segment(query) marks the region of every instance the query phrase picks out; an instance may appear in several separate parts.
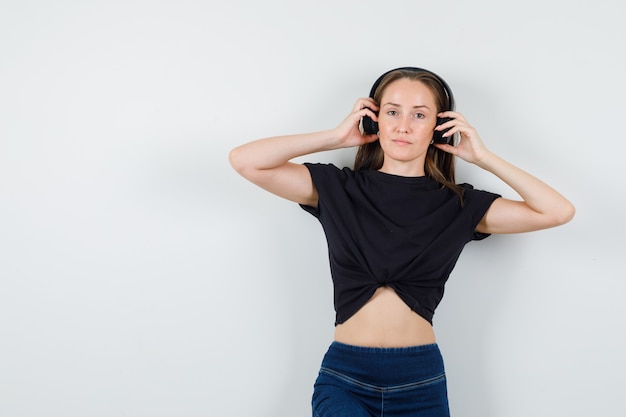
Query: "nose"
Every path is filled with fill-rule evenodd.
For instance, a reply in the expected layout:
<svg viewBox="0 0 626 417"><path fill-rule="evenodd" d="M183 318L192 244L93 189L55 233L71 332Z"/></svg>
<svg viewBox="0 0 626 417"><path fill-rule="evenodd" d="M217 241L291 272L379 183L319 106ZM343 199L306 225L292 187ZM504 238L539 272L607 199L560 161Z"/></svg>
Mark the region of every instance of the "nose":
<svg viewBox="0 0 626 417"><path fill-rule="evenodd" d="M399 133L408 133L410 129L410 127L411 121L409 117L402 117L398 122L398 128L397 128Z"/></svg>

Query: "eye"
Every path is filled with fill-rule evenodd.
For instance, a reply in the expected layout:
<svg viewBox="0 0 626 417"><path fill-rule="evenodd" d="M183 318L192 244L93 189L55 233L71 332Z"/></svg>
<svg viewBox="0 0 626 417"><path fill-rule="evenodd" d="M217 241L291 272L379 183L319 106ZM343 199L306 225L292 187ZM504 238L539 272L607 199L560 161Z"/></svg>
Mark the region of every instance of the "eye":
<svg viewBox="0 0 626 417"><path fill-rule="evenodd" d="M398 114L396 110L389 110L387 113L387 115L392 116L396 116Z"/></svg>
<svg viewBox="0 0 626 417"><path fill-rule="evenodd" d="M416 113L412 116L417 119L422 119L426 117L423 113Z"/></svg>

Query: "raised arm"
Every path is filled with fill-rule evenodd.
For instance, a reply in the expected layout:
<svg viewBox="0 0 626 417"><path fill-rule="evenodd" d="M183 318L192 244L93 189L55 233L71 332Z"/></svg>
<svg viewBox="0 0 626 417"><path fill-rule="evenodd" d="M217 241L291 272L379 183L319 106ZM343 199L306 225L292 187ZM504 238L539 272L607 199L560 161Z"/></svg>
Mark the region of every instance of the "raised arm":
<svg viewBox="0 0 626 417"><path fill-rule="evenodd" d="M447 135L460 132L461 140L457 146L443 145L434 145L441 149L451 153L492 173L501 179L520 195L523 201L516 201L502 198L496 199L477 227L477 231L485 233L516 233L533 231L558 226L566 223L572 219L575 213L575 208L565 197L548 185L537 178L506 161L488 150L484 145L475 129L469 125L461 114L454 112L443 112L442 116L456 118L437 129L443 129L452 126L451 131Z"/></svg>
<svg viewBox="0 0 626 417"><path fill-rule="evenodd" d="M375 113L369 109L378 110L372 99L364 98L357 100L352 111L344 121L334 129L304 134L272 137L258 140L236 147L229 154L230 163L237 172L253 183L276 195L301 204L316 206L318 197L308 169L303 165L289 162L294 158L318 152L360 145L375 140L377 135L363 135L359 129L359 123L361 118L366 115L376 119Z"/></svg>

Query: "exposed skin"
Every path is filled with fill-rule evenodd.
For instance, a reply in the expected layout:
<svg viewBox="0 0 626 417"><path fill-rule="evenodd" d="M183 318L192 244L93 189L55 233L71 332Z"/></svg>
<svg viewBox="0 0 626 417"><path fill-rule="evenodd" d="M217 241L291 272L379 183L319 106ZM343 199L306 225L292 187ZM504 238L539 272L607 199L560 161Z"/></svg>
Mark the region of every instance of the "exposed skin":
<svg viewBox="0 0 626 417"><path fill-rule="evenodd" d="M461 113L449 111L437 114L435 100L431 91L422 82L406 79L399 79L390 84L382 95L380 109L371 98L361 98L357 100L350 114L334 129L310 133L266 138L251 142L233 149L229 156L234 169L253 183L279 196L298 203L317 207L318 195L307 167L289 161L297 157L317 152L357 146L379 139L385 156L380 172L403 176L423 176L426 152L429 146L435 146L495 175L517 192L522 199L518 201L502 198L496 199L475 229L479 232L495 234L528 232L562 225L573 218L575 211L573 205L558 192L540 180L504 160L487 149L476 130L470 125ZM353 316L335 329L335 340L349 344L365 346L396 347L434 343L436 339L431 325L413 311L388 287L380 287L368 302ZM459 133L460 139L457 145L438 144L430 145L434 128L442 130L451 127L446 136ZM359 129L359 120L366 115L378 122L379 135L363 135ZM454 119L435 128L437 115Z"/></svg>

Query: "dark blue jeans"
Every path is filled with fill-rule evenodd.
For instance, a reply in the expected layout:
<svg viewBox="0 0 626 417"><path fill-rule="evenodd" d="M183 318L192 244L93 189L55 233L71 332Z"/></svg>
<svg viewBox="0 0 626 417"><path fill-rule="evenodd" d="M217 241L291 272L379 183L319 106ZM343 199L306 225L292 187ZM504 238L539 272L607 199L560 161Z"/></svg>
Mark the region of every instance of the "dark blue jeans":
<svg viewBox="0 0 626 417"><path fill-rule="evenodd" d="M449 411L443 358L436 344L399 348L378 348L354 346L333 342L323 359L319 375L315 383L312 401L313 417L449 417Z"/></svg>

